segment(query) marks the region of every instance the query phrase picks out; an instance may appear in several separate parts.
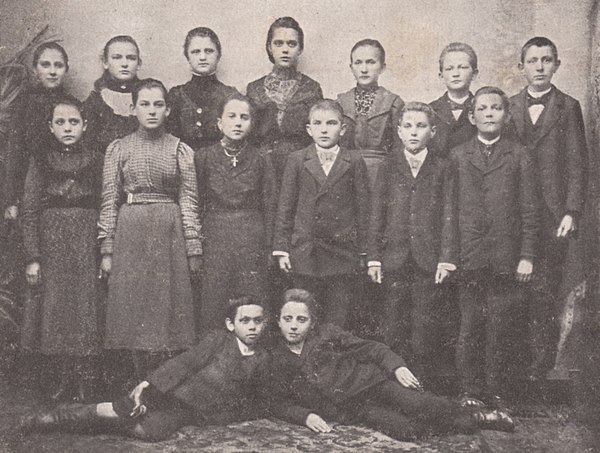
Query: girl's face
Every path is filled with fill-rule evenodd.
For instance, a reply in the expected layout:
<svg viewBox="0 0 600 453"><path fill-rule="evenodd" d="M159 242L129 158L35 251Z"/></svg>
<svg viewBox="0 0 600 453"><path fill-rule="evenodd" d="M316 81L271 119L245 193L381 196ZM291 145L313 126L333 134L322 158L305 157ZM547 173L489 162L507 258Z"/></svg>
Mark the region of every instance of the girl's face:
<svg viewBox="0 0 600 453"><path fill-rule="evenodd" d="M298 33L296 30L289 28L276 28L273 33L269 48L272 54L275 65L284 68L296 67L302 51L300 47Z"/></svg>
<svg viewBox="0 0 600 453"><path fill-rule="evenodd" d="M36 64L35 69L36 74L43 87L49 89L53 89L62 86L67 70L67 66L65 61L61 52L55 49L46 49L41 54Z"/></svg>
<svg viewBox="0 0 600 453"><path fill-rule="evenodd" d="M78 142L81 138L87 126L81 115L80 111L75 106L67 104L58 104L54 109L53 116L50 125L50 130L59 142L65 145L72 145Z"/></svg>
<svg viewBox="0 0 600 453"><path fill-rule="evenodd" d="M236 99L233 99L226 104L221 118L218 119L218 126L225 136L231 140L239 141L245 138L248 134L250 130L252 121L251 120L250 108L247 103Z"/></svg>
<svg viewBox="0 0 600 453"><path fill-rule="evenodd" d="M365 88L375 86L378 84L379 77L385 69L385 65L381 61L380 50L370 45L366 45L359 47L352 52L350 67L356 80L358 85Z"/></svg>
<svg viewBox="0 0 600 453"><path fill-rule="evenodd" d="M108 71L109 75L115 80L125 82L134 79L137 75L138 70L141 65L141 61L136 48L131 42L114 42L109 46L106 58L103 64L104 69Z"/></svg>
<svg viewBox="0 0 600 453"><path fill-rule="evenodd" d="M213 41L208 37L194 36L190 42L187 51L187 56L192 72L198 75L209 75L216 72L220 56L217 47Z"/></svg>
<svg viewBox="0 0 600 453"><path fill-rule="evenodd" d="M165 122L170 110L167 106L163 91L156 86L151 88L142 88L139 92L137 102L132 108L132 112L137 118L141 126L147 130L152 130L160 128Z"/></svg>

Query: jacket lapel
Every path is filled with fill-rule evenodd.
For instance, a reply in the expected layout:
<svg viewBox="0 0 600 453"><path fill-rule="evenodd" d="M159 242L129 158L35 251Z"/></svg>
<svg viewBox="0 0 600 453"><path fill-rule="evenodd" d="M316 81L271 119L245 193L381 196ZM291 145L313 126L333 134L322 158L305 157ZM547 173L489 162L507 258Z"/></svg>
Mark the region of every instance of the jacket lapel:
<svg viewBox="0 0 600 453"><path fill-rule="evenodd" d="M305 153L304 168L312 175L319 185L319 188L322 188L326 181L327 177L322 167L319 159L317 153L315 145L313 144L307 149Z"/></svg>
<svg viewBox="0 0 600 453"><path fill-rule="evenodd" d="M369 119L382 114L389 111L393 102L393 98L386 89L380 86L377 90L375 98L371 107L366 117Z"/></svg>
<svg viewBox="0 0 600 453"><path fill-rule="evenodd" d="M543 122L540 129L539 133L536 138L536 142L548 134L555 124L560 118L563 105L562 98L555 87L552 87L553 92L551 94L547 105L542 112L540 118Z"/></svg>
<svg viewBox="0 0 600 453"><path fill-rule="evenodd" d="M487 167L486 163L482 154L479 150L479 142L476 136L471 141L469 146L466 151L466 156L468 161L476 168L483 173L487 171Z"/></svg>
<svg viewBox="0 0 600 453"><path fill-rule="evenodd" d="M514 119L513 123L517 130L519 137L525 137L525 128L526 120L525 115L529 115L526 105L526 88L513 98L511 109L511 113Z"/></svg>
<svg viewBox="0 0 600 453"><path fill-rule="evenodd" d="M341 147L329 173L326 178L325 182L321 187L319 194L320 195L324 194L328 190L337 183L338 180L351 168L351 164L350 159L348 155L348 151ZM320 166L322 174L324 175L324 172Z"/></svg>
<svg viewBox="0 0 600 453"><path fill-rule="evenodd" d="M352 89L338 96L338 101L342 108L345 116L355 121L356 119L356 110L354 101L356 88L352 88Z"/></svg>
<svg viewBox="0 0 600 453"><path fill-rule="evenodd" d="M485 170L485 174L490 173L498 169L504 165L506 161L505 155L512 152L512 148L509 147L507 141L501 139L496 143L495 148L490 157L490 160ZM481 156L481 152L477 154Z"/></svg>

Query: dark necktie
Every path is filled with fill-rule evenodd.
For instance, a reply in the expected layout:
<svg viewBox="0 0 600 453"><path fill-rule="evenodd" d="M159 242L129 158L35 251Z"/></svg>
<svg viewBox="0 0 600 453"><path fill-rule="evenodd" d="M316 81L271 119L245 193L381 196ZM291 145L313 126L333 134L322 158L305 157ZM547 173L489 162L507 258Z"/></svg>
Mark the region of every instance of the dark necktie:
<svg viewBox="0 0 600 453"><path fill-rule="evenodd" d="M481 151L483 155L486 165L488 164L494 149L494 144L486 144L482 142L481 145Z"/></svg>
<svg viewBox="0 0 600 453"><path fill-rule="evenodd" d="M546 106L550 95L550 92L549 92L540 97L536 98L527 93L527 106L529 107L535 105L539 105Z"/></svg>

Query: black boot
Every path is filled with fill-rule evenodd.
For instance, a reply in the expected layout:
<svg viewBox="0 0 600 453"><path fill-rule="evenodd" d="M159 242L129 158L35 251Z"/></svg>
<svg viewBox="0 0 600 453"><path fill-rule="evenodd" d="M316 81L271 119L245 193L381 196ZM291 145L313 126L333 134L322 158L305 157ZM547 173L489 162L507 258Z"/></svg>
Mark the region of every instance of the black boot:
<svg viewBox="0 0 600 453"><path fill-rule="evenodd" d="M98 418L96 412L97 404L82 405L84 404L71 404L60 406L49 412L43 412L33 415L26 416L21 419L20 426L21 431L27 432L34 431L48 431L61 429L74 430L86 429L92 427Z"/></svg>

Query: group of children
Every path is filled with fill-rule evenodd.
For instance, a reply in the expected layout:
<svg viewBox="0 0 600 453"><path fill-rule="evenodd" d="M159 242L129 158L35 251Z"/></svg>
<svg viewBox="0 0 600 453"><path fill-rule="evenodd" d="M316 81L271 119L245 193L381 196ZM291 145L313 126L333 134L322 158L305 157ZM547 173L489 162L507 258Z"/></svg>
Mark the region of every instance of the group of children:
<svg viewBox="0 0 600 453"><path fill-rule="evenodd" d="M510 100L500 88L484 87L472 94L469 87L478 74L477 57L470 45L452 42L440 55L440 76L448 91L432 104L404 101L377 83L385 67L385 50L377 40L360 40L352 49L349 63L358 85L335 101L322 98L320 85L295 69L305 41L302 30L293 18L280 18L270 27L266 47L274 72L248 85L248 98L221 84L215 76L222 46L212 30L200 27L189 32L183 48L193 73L191 81L169 92L154 79L137 80L139 49L130 37L113 37L103 53L105 73L84 105L53 88L69 67L65 51L57 43L44 48L33 62L46 93L43 103L54 139L31 138L48 152L22 153L20 161L32 155L22 205L29 284L44 284L41 352L86 358L101 345L96 325L105 322L104 348L133 350L138 380L157 369L124 400L33 417L27 423L37 426L100 418L123 418L138 437L162 438L189 421L229 420L220 410L243 414L255 404L247 401L256 370L271 369L270 410L281 418L300 422L321 433L330 430L327 419L361 421L397 438L409 438L431 430L473 430L479 421L511 426L501 398L504 360L513 311L528 291L527 308L532 321L532 363L527 377L540 380L551 364L554 315L569 238L575 237L583 208L587 159L581 105L550 83L560 64L556 47L548 38L534 37L523 46L519 65L529 85ZM463 393L458 404L414 391L421 385L394 351L404 355L418 376L426 375L435 352L436 309L450 295L447 281L457 281L461 321L455 357ZM285 347L273 349L269 360L253 348L265 323L265 299L281 300L280 288L269 291L267 263L270 257L290 280L278 320ZM369 303L356 300L375 296L383 299L380 322L383 344L360 340L346 332L352 309L369 310ZM98 319L95 238L100 238L100 276L109 283L105 319ZM16 219L19 183L12 181L5 217ZM87 126L99 154L81 145ZM224 317L231 335L205 333L220 326ZM316 334L311 328L316 317L326 323ZM202 276L201 290L191 289L194 276ZM148 414L139 397L151 393ZM158 367L166 356L187 349L184 353ZM366 290L361 279L366 273L374 285ZM315 356L306 359L313 334ZM361 376L356 382L343 380L356 372ZM240 293L254 294L254 298L235 298ZM481 412L486 404L497 412ZM391 374L401 385L389 384ZM228 310L228 299L239 305Z"/></svg>

